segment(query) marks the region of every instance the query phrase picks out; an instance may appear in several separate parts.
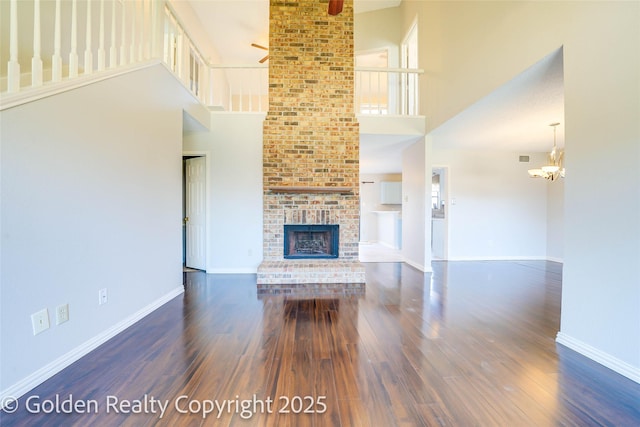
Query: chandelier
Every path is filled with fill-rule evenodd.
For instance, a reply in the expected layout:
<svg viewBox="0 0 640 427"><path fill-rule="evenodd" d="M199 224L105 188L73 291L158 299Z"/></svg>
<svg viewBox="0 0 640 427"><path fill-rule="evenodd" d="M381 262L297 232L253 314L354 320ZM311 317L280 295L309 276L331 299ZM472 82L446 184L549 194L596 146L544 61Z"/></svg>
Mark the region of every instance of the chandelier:
<svg viewBox="0 0 640 427"><path fill-rule="evenodd" d="M565 170L563 164L564 150L558 150L556 144L556 127L561 123L553 123L549 125L553 127L554 135L553 148L548 157L547 164L540 168L530 169L528 171L529 176L533 178L544 178L552 182L556 180L560 177L565 178Z"/></svg>

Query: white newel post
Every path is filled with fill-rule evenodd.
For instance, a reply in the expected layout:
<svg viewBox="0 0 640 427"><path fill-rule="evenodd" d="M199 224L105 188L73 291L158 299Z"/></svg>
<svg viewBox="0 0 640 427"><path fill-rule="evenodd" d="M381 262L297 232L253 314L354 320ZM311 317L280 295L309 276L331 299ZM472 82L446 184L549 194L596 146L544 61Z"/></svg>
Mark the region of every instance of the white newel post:
<svg viewBox="0 0 640 427"><path fill-rule="evenodd" d="M201 94L202 100L205 105L206 106L210 105L210 71L209 66L205 63L202 67L203 71L202 74L202 78L203 84L201 90Z"/></svg>
<svg viewBox="0 0 640 427"><path fill-rule="evenodd" d="M54 52L52 56L52 81L57 82L61 81L62 77L62 68L61 45L61 0L56 0L55 9L54 37Z"/></svg>
<svg viewBox="0 0 640 427"><path fill-rule="evenodd" d="M77 0L72 0L72 11L71 34L71 48L69 56L69 78L78 77L78 65L77 42Z"/></svg>
<svg viewBox="0 0 640 427"><path fill-rule="evenodd" d="M92 0L87 0L86 26L85 41L84 64L84 74L93 74L93 63L92 40L92 23L91 8Z"/></svg>
<svg viewBox="0 0 640 427"><path fill-rule="evenodd" d="M104 21L104 0L100 0L100 12L99 35L98 61L97 67L99 72L105 70L105 42L104 37L105 39L104 26L105 22Z"/></svg>
<svg viewBox="0 0 640 427"><path fill-rule="evenodd" d="M8 64L8 93L15 93L20 91L20 66L18 60L18 19L17 10L18 4L17 0L11 0L10 7L10 58Z"/></svg>

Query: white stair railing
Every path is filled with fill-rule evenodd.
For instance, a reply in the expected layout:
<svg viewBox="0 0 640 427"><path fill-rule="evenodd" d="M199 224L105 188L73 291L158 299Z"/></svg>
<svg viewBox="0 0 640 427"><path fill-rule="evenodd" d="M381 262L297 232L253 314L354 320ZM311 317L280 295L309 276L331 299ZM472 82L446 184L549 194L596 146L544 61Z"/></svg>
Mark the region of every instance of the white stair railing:
<svg viewBox="0 0 640 427"><path fill-rule="evenodd" d="M160 53L153 52L157 48L158 29L162 28L157 21L164 19L158 12L165 4L165 0L72 0L68 1L12 0L0 2L1 13L9 15L9 29L0 28L1 36L9 38L9 52L6 75L0 75L0 92L15 94L44 86L146 61L154 58L161 59ZM33 43L29 46L20 42L32 39Z"/></svg>
<svg viewBox="0 0 640 427"><path fill-rule="evenodd" d="M266 112L268 107L268 65L210 65L170 4L164 0L58 0L52 1L30 0L0 1L1 13L9 15L9 29L1 28L1 37L9 37L9 51L6 76L0 76L0 92L4 92L0 105L2 109L45 95L47 90L56 91L55 86L82 78L82 83L116 73L122 69L155 60L164 62L168 69L206 106L226 111L241 112ZM355 114L401 115L418 115L418 78L423 70L355 67ZM28 40L33 34L33 44L29 47L19 43L21 38ZM35 92L42 95L31 96Z"/></svg>

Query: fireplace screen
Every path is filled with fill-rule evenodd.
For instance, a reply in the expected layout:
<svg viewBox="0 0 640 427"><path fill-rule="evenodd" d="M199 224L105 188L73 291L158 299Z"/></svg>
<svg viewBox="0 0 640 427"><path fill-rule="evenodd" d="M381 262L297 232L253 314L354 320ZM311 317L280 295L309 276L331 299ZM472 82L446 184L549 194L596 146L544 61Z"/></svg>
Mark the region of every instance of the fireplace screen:
<svg viewBox="0 0 640 427"><path fill-rule="evenodd" d="M339 247L339 225L284 225L284 258L337 258Z"/></svg>

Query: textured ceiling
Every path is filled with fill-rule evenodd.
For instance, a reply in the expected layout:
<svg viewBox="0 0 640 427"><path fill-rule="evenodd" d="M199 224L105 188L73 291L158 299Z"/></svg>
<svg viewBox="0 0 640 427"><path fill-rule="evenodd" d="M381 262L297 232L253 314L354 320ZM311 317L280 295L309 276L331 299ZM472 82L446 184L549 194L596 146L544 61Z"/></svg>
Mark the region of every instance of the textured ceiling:
<svg viewBox="0 0 640 427"><path fill-rule="evenodd" d="M562 49L558 49L446 122L433 131L434 148L446 148L513 151L526 153L550 151L553 141L553 130L549 125L555 122L561 123L557 128L557 140L559 148L564 146L564 98Z"/></svg>

